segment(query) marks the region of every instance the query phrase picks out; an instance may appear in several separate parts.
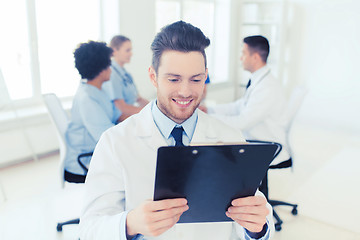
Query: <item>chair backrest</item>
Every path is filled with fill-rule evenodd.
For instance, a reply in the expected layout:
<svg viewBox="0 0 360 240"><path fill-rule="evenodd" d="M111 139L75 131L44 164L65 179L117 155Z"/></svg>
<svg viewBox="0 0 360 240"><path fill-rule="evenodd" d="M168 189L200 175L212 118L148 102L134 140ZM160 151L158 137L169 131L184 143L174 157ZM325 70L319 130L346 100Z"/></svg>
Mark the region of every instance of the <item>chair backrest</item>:
<svg viewBox="0 0 360 240"><path fill-rule="evenodd" d="M61 102L60 101L56 95L52 93L48 93L50 94L43 94L43 98L49 114L50 118L56 129L57 135L59 141L60 159L60 168L61 186L64 187L64 163L66 155L66 146L65 133L67 129L67 127L70 121L69 117L67 113L62 106Z"/></svg>
<svg viewBox="0 0 360 240"><path fill-rule="evenodd" d="M283 114L283 121L285 122L286 130L286 142L290 156L293 157L291 148L289 140L289 134L295 118L299 110L308 91L306 87L304 86L298 86L294 88L288 101L288 104Z"/></svg>
<svg viewBox="0 0 360 240"><path fill-rule="evenodd" d="M1 109L5 106L11 102L11 100L10 96L8 92L7 86L6 86L4 77L3 76L1 68L0 69L0 109Z"/></svg>
<svg viewBox="0 0 360 240"><path fill-rule="evenodd" d="M285 113L285 117L287 125L287 128L289 131L297 114L299 110L308 91L306 87L304 86L298 86L296 87L295 87L288 101L287 109L286 109Z"/></svg>

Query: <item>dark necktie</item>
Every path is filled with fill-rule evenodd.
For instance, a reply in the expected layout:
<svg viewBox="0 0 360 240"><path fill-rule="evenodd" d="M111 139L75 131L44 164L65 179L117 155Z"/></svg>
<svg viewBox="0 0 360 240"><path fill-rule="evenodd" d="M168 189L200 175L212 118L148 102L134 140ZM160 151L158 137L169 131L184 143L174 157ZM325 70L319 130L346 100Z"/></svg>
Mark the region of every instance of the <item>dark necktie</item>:
<svg viewBox="0 0 360 240"><path fill-rule="evenodd" d="M183 141L182 143L182 139L183 131L184 131L182 127L174 127L171 133L172 137L173 136L175 140L175 146L184 146Z"/></svg>
<svg viewBox="0 0 360 240"><path fill-rule="evenodd" d="M251 79L249 79L248 84L247 82L246 89L248 89L250 87L251 83Z"/></svg>

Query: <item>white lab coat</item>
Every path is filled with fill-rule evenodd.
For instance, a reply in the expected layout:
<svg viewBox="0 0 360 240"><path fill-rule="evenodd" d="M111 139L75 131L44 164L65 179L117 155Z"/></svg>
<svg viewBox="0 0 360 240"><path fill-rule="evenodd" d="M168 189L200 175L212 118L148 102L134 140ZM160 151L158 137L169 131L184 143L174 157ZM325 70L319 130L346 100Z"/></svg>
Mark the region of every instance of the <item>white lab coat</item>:
<svg viewBox="0 0 360 240"><path fill-rule="evenodd" d="M255 140L272 141L280 143L283 145L283 150L273 163L274 164L288 159L289 155L286 150L286 124L287 124L283 115L286 105L286 100L282 84L271 74L270 70L266 65L253 74L251 78L252 83L245 93L243 97L234 102L226 104L221 104L208 108L208 113L235 128L242 131L244 137L248 140Z"/></svg>
<svg viewBox="0 0 360 240"><path fill-rule="evenodd" d="M161 146L167 145L153 120L150 103L140 113L132 116L123 122L111 128L104 133L95 149L85 184L86 189L85 198L84 212L80 222L80 235L82 240L95 239L119 239L125 229L120 229L120 220L124 211L133 209L146 200L153 199L157 149ZM235 223L227 222L225 223L195 224L178 224L156 238L146 237L144 239L182 239L187 240L210 239L239 239L236 235L245 240L244 235L244 228ZM244 141L240 133L217 120L199 111L197 125L191 143L240 142ZM274 233L272 215L272 210L268 217L271 233Z"/></svg>

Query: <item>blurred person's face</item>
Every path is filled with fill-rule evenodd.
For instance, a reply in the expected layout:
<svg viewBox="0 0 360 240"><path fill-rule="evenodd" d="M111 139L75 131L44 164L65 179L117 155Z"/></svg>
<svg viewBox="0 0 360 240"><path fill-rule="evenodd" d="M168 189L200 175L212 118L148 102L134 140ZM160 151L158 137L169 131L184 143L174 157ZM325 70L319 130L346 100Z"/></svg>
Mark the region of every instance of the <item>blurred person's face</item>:
<svg viewBox="0 0 360 240"><path fill-rule="evenodd" d="M200 104L204 90L205 82L207 74L207 70L205 67L205 61L203 55L199 52L194 51L185 53L171 50L162 53L158 70L158 74L153 67L149 67L149 75L152 83L157 89L157 105L162 112L173 121L180 124L189 118Z"/></svg>
<svg viewBox="0 0 360 240"><path fill-rule="evenodd" d="M245 42L242 49L242 54L240 59L242 63L243 68L246 70L252 72L250 73L254 72L255 62L256 58L255 57L255 53L251 53L247 44Z"/></svg>
<svg viewBox="0 0 360 240"><path fill-rule="evenodd" d="M113 56L116 62L121 66L122 66L126 63L129 63L131 59L132 53L132 46L131 41L125 41L116 49L117 48L113 48Z"/></svg>

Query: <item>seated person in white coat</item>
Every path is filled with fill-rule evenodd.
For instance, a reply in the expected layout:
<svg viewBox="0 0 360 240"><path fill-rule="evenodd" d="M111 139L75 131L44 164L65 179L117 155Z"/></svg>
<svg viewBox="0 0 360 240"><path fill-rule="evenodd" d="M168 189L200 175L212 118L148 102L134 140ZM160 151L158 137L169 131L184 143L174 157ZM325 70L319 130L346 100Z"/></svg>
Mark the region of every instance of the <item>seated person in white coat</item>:
<svg viewBox="0 0 360 240"><path fill-rule="evenodd" d="M148 101L140 96L136 87L133 80L132 76L125 70L124 65L130 62L132 54L132 45L130 39L124 36L120 35L115 35L110 42L110 46L113 50L113 56L111 65L112 71L109 82L104 83L103 88L110 98L114 102L116 107L120 110L125 118L139 112L148 102Z"/></svg>
<svg viewBox="0 0 360 240"><path fill-rule="evenodd" d="M286 150L285 141L285 124L282 120L283 111L286 104L286 100L282 83L272 75L270 68L266 64L270 49L268 40L265 37L257 35L244 38L244 42L241 59L242 63L244 69L251 72L251 77L247 85L247 88L243 97L232 103L222 104L207 108L202 106L199 108L212 115L233 127L242 131L244 137L248 140L253 140L274 141L282 144ZM275 161L282 161L290 158L286 151L282 151Z"/></svg>
<svg viewBox="0 0 360 240"><path fill-rule="evenodd" d="M108 81L110 76L111 70L110 68L112 49L107 47L105 43L91 41L80 45L74 52L75 62L75 66L81 76L85 81L81 83L74 97L71 112L71 121L68 126L65 136L67 145L68 145L65 162L65 174L69 178L74 179L79 179L85 180L86 173L77 160L78 155L93 151L102 133L107 129L113 126L122 119L121 113L114 105L103 90L101 88L103 82ZM88 165L90 161L91 157L81 159L84 165Z"/></svg>
<svg viewBox="0 0 360 240"><path fill-rule="evenodd" d="M157 98L136 114L130 117L120 124L110 129L103 134L94 152L85 185L86 189L84 211L80 221L80 236L81 240L96 239L173 239L195 240L202 239L212 240L225 239L269 239L274 230L271 207L267 202L265 197L258 191L254 196L232 200L232 205L226 211L227 216L233 219L233 222L218 223L176 224L183 212L188 210L187 200L183 198L153 201L157 150L160 146L188 145L192 143L240 142L244 141L240 132L197 109L201 101L207 75L205 48L210 44L210 40L203 34L201 30L183 21L179 21L165 27L156 36L151 46L153 53L152 64L149 69L150 80L157 90Z"/></svg>

